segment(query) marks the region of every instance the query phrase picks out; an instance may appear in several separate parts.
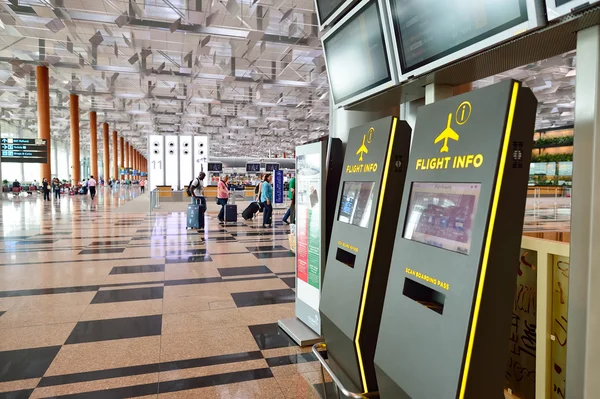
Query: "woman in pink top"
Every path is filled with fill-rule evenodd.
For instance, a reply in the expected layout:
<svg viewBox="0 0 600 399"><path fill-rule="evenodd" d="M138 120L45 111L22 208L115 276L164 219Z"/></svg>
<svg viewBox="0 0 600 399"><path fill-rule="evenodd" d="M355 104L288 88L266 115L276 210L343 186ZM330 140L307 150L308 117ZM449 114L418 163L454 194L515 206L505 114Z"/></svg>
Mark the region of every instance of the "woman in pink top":
<svg viewBox="0 0 600 399"><path fill-rule="evenodd" d="M227 184L228 180L228 176L224 176L218 183L217 190L217 204L221 205L221 209L218 216L219 221L222 222L224 221L224 213L225 205L227 204L229 196L229 190Z"/></svg>

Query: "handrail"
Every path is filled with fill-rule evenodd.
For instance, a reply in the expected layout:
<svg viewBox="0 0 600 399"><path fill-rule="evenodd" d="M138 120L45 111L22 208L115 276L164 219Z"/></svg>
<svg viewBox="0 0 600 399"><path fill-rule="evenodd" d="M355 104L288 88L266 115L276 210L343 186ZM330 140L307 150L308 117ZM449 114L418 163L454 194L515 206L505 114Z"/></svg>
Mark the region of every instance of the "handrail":
<svg viewBox="0 0 600 399"><path fill-rule="evenodd" d="M327 395L326 391L324 374L323 373L323 369L325 369L332 379L337 388L345 397L354 399L375 398L379 398L379 392L370 392L358 393L352 392L345 388L342 383L326 361L320 354L320 350L327 350L327 346L325 342L321 342L313 345L312 350L313 354L315 355L321 366L322 382L325 399L327 399Z"/></svg>

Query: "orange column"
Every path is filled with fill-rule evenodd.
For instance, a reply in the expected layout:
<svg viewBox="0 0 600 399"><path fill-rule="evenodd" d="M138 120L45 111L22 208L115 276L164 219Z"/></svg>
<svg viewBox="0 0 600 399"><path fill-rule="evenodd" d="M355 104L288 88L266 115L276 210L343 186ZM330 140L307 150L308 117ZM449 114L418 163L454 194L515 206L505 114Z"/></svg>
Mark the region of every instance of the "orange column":
<svg viewBox="0 0 600 399"><path fill-rule="evenodd" d="M137 150L134 150L134 168L138 173L135 178L137 180L139 180L139 152L138 154Z"/></svg>
<svg viewBox="0 0 600 399"><path fill-rule="evenodd" d="M124 138L122 137L120 137L120 165L119 163L120 168L124 168ZM124 175L123 178L125 178ZM120 174L120 169L119 172Z"/></svg>
<svg viewBox="0 0 600 399"><path fill-rule="evenodd" d="M43 66L36 66L37 98L38 126L38 138L46 140L47 146L47 162L44 164L40 164L40 183L42 178L51 179L51 148L50 125L50 106L49 83L49 72L47 67Z"/></svg>
<svg viewBox="0 0 600 399"><path fill-rule="evenodd" d="M133 145L130 145L129 150L129 166L132 170L133 168L133 154L134 152ZM131 174L130 177L131 180L133 180L133 174Z"/></svg>
<svg viewBox="0 0 600 399"><path fill-rule="evenodd" d="M104 181L107 186L110 179L109 154L109 126L107 122L103 122L103 146L104 150L103 157Z"/></svg>
<svg viewBox="0 0 600 399"><path fill-rule="evenodd" d="M130 147L128 142L125 142L125 162L124 166L127 170L130 166L129 165L129 147ZM125 179L129 179L129 173L126 173L125 178Z"/></svg>
<svg viewBox="0 0 600 399"><path fill-rule="evenodd" d="M99 179L98 170L98 156L97 133L97 115L95 111L91 111L90 114L90 144L91 142L90 150L91 175L97 180Z"/></svg>
<svg viewBox="0 0 600 399"><path fill-rule="evenodd" d="M112 138L113 146L112 150L113 156L113 175L114 179L119 179L118 162L118 141L117 132L115 129L112 133Z"/></svg>
<svg viewBox="0 0 600 399"><path fill-rule="evenodd" d="M79 100L77 94L70 94L70 122L71 126L70 130L71 136L70 135L71 143L70 142L72 168L71 173L71 179L73 184L77 184L81 181L80 170L80 146L79 123Z"/></svg>

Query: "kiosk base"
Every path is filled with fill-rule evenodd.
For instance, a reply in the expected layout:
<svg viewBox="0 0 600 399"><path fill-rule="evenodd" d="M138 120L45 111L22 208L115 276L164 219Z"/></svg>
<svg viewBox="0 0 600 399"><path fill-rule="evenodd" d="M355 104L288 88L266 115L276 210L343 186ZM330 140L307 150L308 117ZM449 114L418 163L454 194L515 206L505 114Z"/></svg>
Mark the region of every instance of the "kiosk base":
<svg viewBox="0 0 600 399"><path fill-rule="evenodd" d="M318 335L301 321L297 318L293 317L295 318L282 319L278 321L279 327L289 336L301 347L310 346L322 341L322 337Z"/></svg>

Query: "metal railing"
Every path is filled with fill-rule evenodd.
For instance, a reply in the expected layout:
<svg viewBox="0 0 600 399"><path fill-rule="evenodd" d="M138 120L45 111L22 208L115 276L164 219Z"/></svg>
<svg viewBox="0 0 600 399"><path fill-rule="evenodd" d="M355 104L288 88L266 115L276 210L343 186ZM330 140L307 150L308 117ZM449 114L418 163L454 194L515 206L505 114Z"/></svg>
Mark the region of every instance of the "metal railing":
<svg viewBox="0 0 600 399"><path fill-rule="evenodd" d="M149 192L150 204L149 209L149 213L151 216L155 208L156 209L160 208L160 200L158 188L153 190Z"/></svg>
<svg viewBox="0 0 600 399"><path fill-rule="evenodd" d="M340 394L344 395L343 398L359 399L370 398L379 398L379 392L368 392L360 393L352 392L343 386L343 384L320 353L320 351L326 351L327 349L326 343L322 342L312 346L312 351L320 363L320 368L321 372L323 393L325 399L328 399L325 380L324 368L331 377L334 384L337 398L341 398Z"/></svg>

